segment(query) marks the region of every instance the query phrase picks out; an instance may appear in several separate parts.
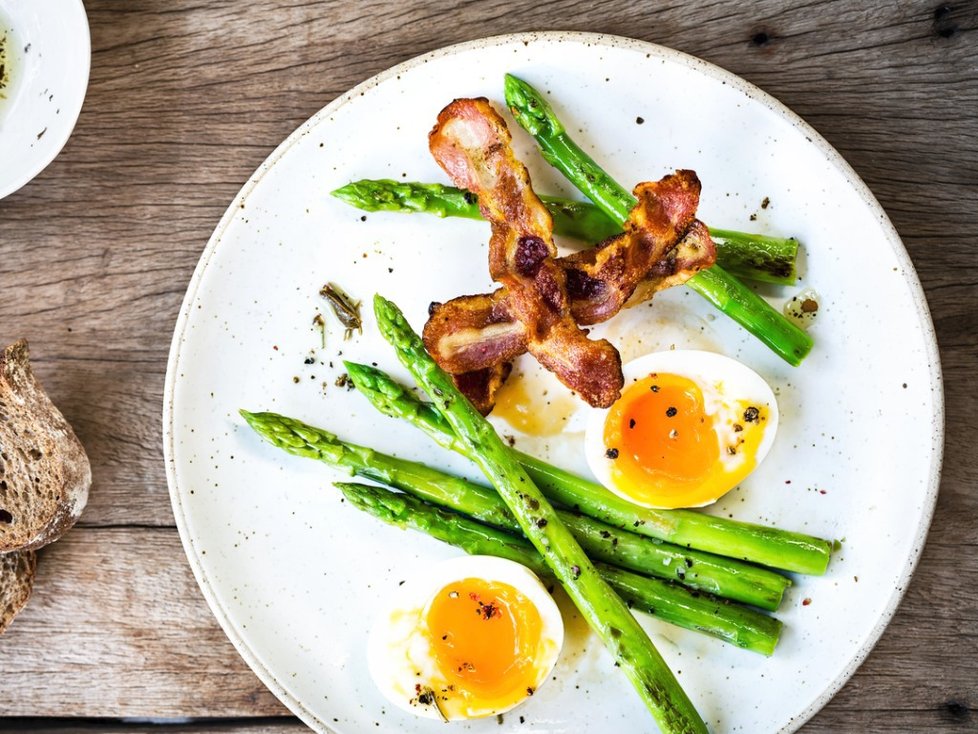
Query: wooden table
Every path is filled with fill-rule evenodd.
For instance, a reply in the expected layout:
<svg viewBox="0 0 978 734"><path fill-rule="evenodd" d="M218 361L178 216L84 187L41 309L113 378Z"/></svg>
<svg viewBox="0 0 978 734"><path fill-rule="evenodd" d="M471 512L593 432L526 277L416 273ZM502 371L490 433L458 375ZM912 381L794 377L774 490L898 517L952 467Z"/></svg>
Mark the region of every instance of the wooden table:
<svg viewBox="0 0 978 734"><path fill-rule="evenodd" d="M824 1L600 2L540 3L506 0L466 3L314 2L296 0L208 1L88 0L94 54L90 90L76 130L61 156L36 180L0 204L0 342L26 335L32 342L37 372L88 448L96 478L88 510L71 534L42 553L34 599L0 642L0 730L301 731L301 727L248 670L217 626L192 578L171 516L161 453L162 386L170 337L186 285L207 238L235 193L264 157L303 120L351 86L399 61L442 46L487 35L546 28L589 30L637 37L686 51L728 68L772 93L814 125L847 159L873 190L904 239L927 292L941 348L947 401L947 458L936 516L918 570L896 617L860 671L803 732L953 732L978 730L978 409L975 386L978 363L978 68L978 3Z"/></svg>

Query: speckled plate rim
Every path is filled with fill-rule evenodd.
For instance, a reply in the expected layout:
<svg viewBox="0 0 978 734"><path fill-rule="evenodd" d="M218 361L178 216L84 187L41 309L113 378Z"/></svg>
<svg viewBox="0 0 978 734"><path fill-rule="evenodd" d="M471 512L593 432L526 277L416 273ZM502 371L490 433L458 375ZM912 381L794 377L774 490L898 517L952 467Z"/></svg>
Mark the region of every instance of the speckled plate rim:
<svg viewBox="0 0 978 734"><path fill-rule="evenodd" d="M54 161L64 148L73 133L85 101L90 78L91 60L91 36L89 22L83 0L67 0L66 5L73 6L78 12L74 19L78 24L78 40L83 44L83 68L78 70L77 83L82 92L76 106L66 110L67 114L62 119L64 125L60 135L51 138L57 141L46 149L45 153L37 157L32 166L25 168L19 176L12 177L6 182L0 182L0 200L18 191L32 181ZM29 7L26 3L23 7Z"/></svg>
<svg viewBox="0 0 978 734"><path fill-rule="evenodd" d="M320 122L353 99L401 73L434 59L501 45L563 40L612 49L638 50L681 65L729 84L762 104L801 131L849 183L880 222L913 297L919 326L926 338L930 383L934 394L933 433L928 487L914 540L914 546L882 614L861 647L856 651L842 671L806 709L779 730L778 734L796 732L840 690L867 657L895 613L921 555L932 518L939 488L944 445L944 399L941 368L936 336L926 299L910 257L890 220L865 183L839 153L821 135L785 105L751 83L715 65L688 54L648 42L612 35L582 32L542 31L501 35L448 46L407 60L361 83L320 110L298 128L268 156L235 197L211 237L192 276L176 324L168 361L163 400L163 445L167 480L177 527L194 576L218 622L243 659L275 696L310 727L327 732L333 731L288 690L258 658L232 624L205 574L188 527L181 490L177 483L174 444L175 439L173 401L183 341L191 309L212 256L240 206L268 172L301 138L313 130Z"/></svg>

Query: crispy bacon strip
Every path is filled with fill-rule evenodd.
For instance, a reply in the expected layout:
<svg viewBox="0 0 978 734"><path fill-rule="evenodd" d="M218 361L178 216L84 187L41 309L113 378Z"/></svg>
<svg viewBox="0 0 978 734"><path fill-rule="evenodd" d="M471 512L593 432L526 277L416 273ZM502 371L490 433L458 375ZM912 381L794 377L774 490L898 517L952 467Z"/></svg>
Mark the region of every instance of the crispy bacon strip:
<svg viewBox="0 0 978 734"><path fill-rule="evenodd" d="M429 319L424 328L423 338L426 347L443 369L454 375L483 370L501 362L507 362L526 352L528 348L526 328L508 309L508 290L500 289L494 293L458 297L445 303L433 303L429 308ZM468 398L473 396L456 381Z"/></svg>
<svg viewBox="0 0 978 734"><path fill-rule="evenodd" d="M664 258L654 265L646 279L639 283L624 307L631 307L648 300L657 292L684 283L702 270L713 265L716 260L716 249L706 225L695 219L686 234L674 248L668 252Z"/></svg>
<svg viewBox="0 0 978 734"><path fill-rule="evenodd" d="M615 315L629 300L639 284L661 267L680 240L693 224L701 187L694 171L680 170L656 182L641 183L633 190L638 202L631 211L623 234L608 240L594 248L581 251L563 259L574 318L580 324L600 323Z"/></svg>
<svg viewBox="0 0 978 734"><path fill-rule="evenodd" d="M467 372L452 376L454 381L461 391L483 415L489 414L495 404L496 394L509 375L512 369L511 362L505 361L480 370Z"/></svg>
<svg viewBox="0 0 978 734"><path fill-rule="evenodd" d="M439 114L437 123L429 137L429 147L435 159L458 185L478 195L482 216L490 222L489 270L493 279L505 287L505 303L490 296L492 303L478 301L483 315L489 314L489 329L500 336L492 348L484 330L473 340L463 332L460 349L453 349L444 340L458 337L458 328L433 338L434 330L425 327L425 345L442 366L450 364L444 353L493 355L496 360L485 369L507 359L519 345L518 330L491 320L505 312L522 327L526 350L591 405L608 408L619 396L623 381L619 353L607 340L591 341L575 322L570 311L564 270L557 264L550 214L534 193L525 166L512 154L510 131L486 99L456 99ZM437 307L428 324L447 324ZM471 323L472 309L465 309L470 319L462 324Z"/></svg>
<svg viewBox="0 0 978 734"><path fill-rule="evenodd" d="M556 260L566 275L571 314L580 325L599 323L612 317L624 306L632 306L651 298L655 292L684 282L715 261L716 251L705 225L692 218L698 205L700 185L693 171L678 171L657 182L641 184L635 189L639 202L631 213L624 233L588 250ZM454 374L485 370L498 362L511 360L526 350L526 333L509 312L507 289L503 288L490 295L461 296L443 304L433 304L425 331L426 346L446 370Z"/></svg>

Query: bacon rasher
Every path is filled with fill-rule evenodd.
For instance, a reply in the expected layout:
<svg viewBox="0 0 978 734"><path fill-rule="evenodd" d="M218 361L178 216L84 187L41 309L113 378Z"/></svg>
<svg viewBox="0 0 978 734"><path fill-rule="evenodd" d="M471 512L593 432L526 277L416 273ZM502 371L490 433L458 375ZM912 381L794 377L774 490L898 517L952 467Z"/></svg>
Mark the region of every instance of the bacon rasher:
<svg viewBox="0 0 978 734"><path fill-rule="evenodd" d="M586 325L603 322L615 315L632 299L637 288L644 282L645 301L656 290L676 284L676 278L692 277L698 269L714 263L715 249L703 224L694 228L701 186L694 171L680 170L656 182L639 183L633 193L639 201L631 211L623 233L596 246L561 259L560 264L566 271L572 313L577 323ZM682 237L683 248L677 246Z"/></svg>
<svg viewBox="0 0 978 734"><path fill-rule="evenodd" d="M528 350L592 405L607 405L616 398L621 385L620 361L613 347L614 358L595 361L596 346L608 343L587 340L576 326L571 332L564 310L569 311L570 323L587 325L603 322L625 307L649 299L657 291L683 282L715 262L715 248L705 226L694 218L701 184L693 171L680 170L658 181L639 184L634 192L638 200L622 233L595 247L564 258L555 258L549 214L531 190L526 170L512 154L506 125L485 100L456 100L443 111L429 141L434 156L457 184L478 194L483 216L491 222L490 273L503 286L492 294L457 297L443 304L433 304L424 332L425 346L443 368L454 375L461 389L484 413L492 409L495 392L509 374L509 361ZM549 344L545 333L561 333L566 341ZM573 344L576 350L554 353L557 344ZM597 379L583 380L595 368ZM552 323L559 322L561 331L553 332Z"/></svg>
<svg viewBox="0 0 978 734"><path fill-rule="evenodd" d="M496 343L513 348L499 348L487 368L513 357L508 355L518 346L530 353L568 387L578 393L591 405L608 407L619 397L623 381L619 353L608 340L589 340L571 316L566 289L566 274L555 261L557 252L552 239L552 217L531 188L528 172L512 152L510 131L486 99L456 99L439 114L437 123L428 140L433 157L457 184L477 195L483 217L490 222L492 232L489 247L489 268L491 277L506 289L506 302L497 315L490 306L490 319L506 314L510 326L503 326L505 320L490 321L489 328L497 333ZM438 361L443 338L436 344L425 344ZM464 323L453 325L452 332L457 336ZM429 323L440 321L435 313Z"/></svg>

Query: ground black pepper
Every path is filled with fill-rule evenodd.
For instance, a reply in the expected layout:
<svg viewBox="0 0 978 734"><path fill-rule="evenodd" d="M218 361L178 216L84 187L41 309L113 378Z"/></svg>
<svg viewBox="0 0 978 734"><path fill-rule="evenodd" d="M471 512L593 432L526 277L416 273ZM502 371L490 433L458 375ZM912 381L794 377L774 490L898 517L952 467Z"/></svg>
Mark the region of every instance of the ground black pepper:
<svg viewBox="0 0 978 734"><path fill-rule="evenodd" d="M499 613L499 608L495 606L492 602L485 604L479 600L476 613L486 620L490 620Z"/></svg>

